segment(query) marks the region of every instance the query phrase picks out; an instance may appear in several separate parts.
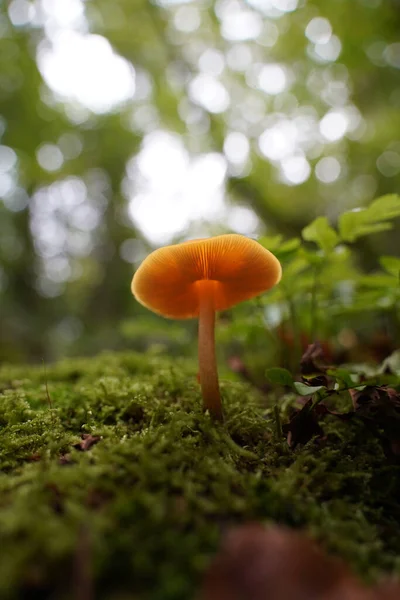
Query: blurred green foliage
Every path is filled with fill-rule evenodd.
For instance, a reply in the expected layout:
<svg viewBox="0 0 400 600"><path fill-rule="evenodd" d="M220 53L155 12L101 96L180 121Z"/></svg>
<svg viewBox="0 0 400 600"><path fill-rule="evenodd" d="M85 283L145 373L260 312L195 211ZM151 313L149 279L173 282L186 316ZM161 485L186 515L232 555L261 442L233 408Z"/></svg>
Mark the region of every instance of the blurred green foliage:
<svg viewBox="0 0 400 600"><path fill-rule="evenodd" d="M218 156L226 167L222 190L228 200L228 214L237 205L253 210L260 221L257 231L284 262L285 276L281 286L268 297L271 353L278 351L272 340L279 336L277 310L289 323L296 345L302 335L338 335L348 325L372 334L373 324L358 315L368 309L383 328L398 336L398 288L395 282L399 257L398 230L386 231L387 220L372 199L398 192L400 179L400 14L398 0L264 0L179 1L115 0L68 0L68 5L39 0L14 0L0 4L0 360L10 361L52 359L62 354L91 353L101 348L145 347L162 343L173 352L192 352L188 339L196 325L162 324L134 302L128 289L134 268L151 246L141 222L131 217L149 170L156 180L161 164L156 162L144 172L139 160L153 133L164 130L181 143L188 157ZM262 303L240 307L226 318L219 335L228 337L228 321L237 340L230 338L230 349L239 349L251 338L254 350L266 334ZM112 102L108 93L115 83L101 53L123 57L135 76L135 90ZM66 63L65 55L76 56L84 40L97 43L98 62L90 63L82 49L82 78L72 79L80 63ZM96 105L83 96L93 77L94 87L103 79ZM62 47L64 62L49 64ZM398 196L386 196L397 215ZM348 210L368 204L370 209L359 213ZM62 94L60 90L70 80L70 92ZM208 232L225 230L216 223ZM176 230L176 238L193 233ZM302 231L306 246L298 242ZM115 72L123 67L113 62Z"/></svg>

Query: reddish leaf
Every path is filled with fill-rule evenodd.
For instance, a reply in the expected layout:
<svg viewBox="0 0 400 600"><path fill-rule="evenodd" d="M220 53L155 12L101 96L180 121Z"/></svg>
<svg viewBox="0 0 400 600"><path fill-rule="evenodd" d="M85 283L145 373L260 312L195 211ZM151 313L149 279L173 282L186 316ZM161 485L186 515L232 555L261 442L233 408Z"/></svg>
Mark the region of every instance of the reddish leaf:
<svg viewBox="0 0 400 600"><path fill-rule="evenodd" d="M40 461L41 457L40 453L35 453L26 458L28 461L32 462L36 462Z"/></svg>
<svg viewBox="0 0 400 600"><path fill-rule="evenodd" d="M315 436L323 436L323 430L318 422L317 416L315 411L311 409L312 405L312 399L309 399L300 410L296 411L289 423L283 425L282 430L287 436L287 440L289 447L293 448L300 444L304 444L311 440Z"/></svg>
<svg viewBox="0 0 400 600"><path fill-rule="evenodd" d="M356 416L362 420L368 427L381 441L386 455L391 458L396 458L400 457L400 394L395 389L384 386L367 386L362 390L350 390Z"/></svg>
<svg viewBox="0 0 400 600"><path fill-rule="evenodd" d="M82 434L82 439L80 442L73 445L74 448L80 451L86 451L90 449L90 448L101 440L101 436L93 436L90 434Z"/></svg>
<svg viewBox="0 0 400 600"><path fill-rule="evenodd" d="M74 463L74 462L69 454L65 454L60 456L58 461L60 465L70 465Z"/></svg>
<svg viewBox="0 0 400 600"><path fill-rule="evenodd" d="M375 593L374 600L399 600L400 596L400 582L387 582L382 584L381 584L375 588Z"/></svg>
<svg viewBox="0 0 400 600"><path fill-rule="evenodd" d="M319 342L315 342L308 346L300 361L300 373L306 381L312 385L320 385L327 386L329 382L326 372L329 368L325 362L325 354L322 346Z"/></svg>
<svg viewBox="0 0 400 600"><path fill-rule="evenodd" d="M199 600L373 600L372 592L368 592L349 571L343 562L329 557L313 542L302 534L275 526L267 529L257 523L246 525L230 531L224 539L221 550L207 572Z"/></svg>

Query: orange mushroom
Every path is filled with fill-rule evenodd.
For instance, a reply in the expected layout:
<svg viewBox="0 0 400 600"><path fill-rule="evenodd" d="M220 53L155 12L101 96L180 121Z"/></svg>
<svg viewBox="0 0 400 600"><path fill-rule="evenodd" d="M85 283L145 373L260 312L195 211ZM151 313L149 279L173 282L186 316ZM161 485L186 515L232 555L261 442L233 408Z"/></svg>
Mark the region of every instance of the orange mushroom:
<svg viewBox="0 0 400 600"><path fill-rule="evenodd" d="M281 279L281 266L277 258L257 242L244 236L236 234L227 234L210 238L194 240L161 248L151 253L142 263L133 277L131 288L133 294L140 303L154 312L169 318L183 319L199 317L198 353L200 382L204 406L216 420L222 420L223 416L218 379L215 349L215 312L227 309L242 301L249 299L273 287Z"/></svg>

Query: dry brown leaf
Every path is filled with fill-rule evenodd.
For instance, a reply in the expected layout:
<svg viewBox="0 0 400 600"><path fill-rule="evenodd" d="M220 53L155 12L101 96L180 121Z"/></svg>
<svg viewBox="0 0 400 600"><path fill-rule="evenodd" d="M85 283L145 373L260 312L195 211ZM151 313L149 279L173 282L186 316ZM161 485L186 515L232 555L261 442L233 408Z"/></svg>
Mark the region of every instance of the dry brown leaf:
<svg viewBox="0 0 400 600"><path fill-rule="evenodd" d="M101 440L101 436L93 436L90 434L82 434L82 440L79 442L73 445L74 448L80 451L86 451L90 449L90 448Z"/></svg>
<svg viewBox="0 0 400 600"><path fill-rule="evenodd" d="M352 574L343 562L327 556L316 544L304 535L278 526L266 528L260 524L254 523L234 529L226 535L219 553L207 572L199 600L375 600L372 591L366 590Z"/></svg>

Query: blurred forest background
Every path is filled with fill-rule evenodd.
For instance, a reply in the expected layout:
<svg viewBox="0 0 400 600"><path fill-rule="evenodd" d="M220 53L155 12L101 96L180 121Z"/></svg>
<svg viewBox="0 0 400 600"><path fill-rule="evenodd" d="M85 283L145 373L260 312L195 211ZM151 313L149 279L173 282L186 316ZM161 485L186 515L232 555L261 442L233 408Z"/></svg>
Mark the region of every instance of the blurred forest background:
<svg viewBox="0 0 400 600"><path fill-rule="evenodd" d="M127 347L141 349L172 336L174 345L187 345L196 323L182 325L160 320L138 305L130 294L130 282L135 268L152 248L185 238L234 231L252 236L280 234L293 238L317 215L326 215L333 224L342 211L368 204L375 197L400 190L400 0L156 0L4 0L0 5L0 361L47 361L64 355ZM400 254L399 229L359 242L359 258L367 272L374 269L379 253Z"/></svg>

